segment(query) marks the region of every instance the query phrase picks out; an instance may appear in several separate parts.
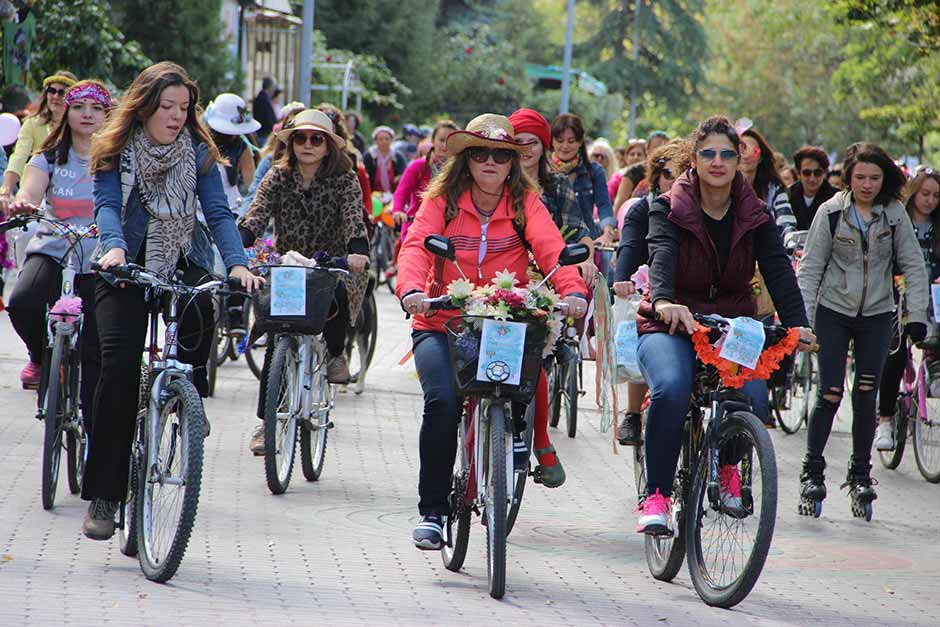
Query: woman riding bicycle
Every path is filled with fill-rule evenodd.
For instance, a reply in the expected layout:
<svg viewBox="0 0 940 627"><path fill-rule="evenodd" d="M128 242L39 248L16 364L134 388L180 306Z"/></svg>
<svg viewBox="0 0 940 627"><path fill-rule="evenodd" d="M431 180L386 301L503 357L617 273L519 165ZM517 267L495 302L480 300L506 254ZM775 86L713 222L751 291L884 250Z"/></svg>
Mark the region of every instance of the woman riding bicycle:
<svg viewBox="0 0 940 627"><path fill-rule="evenodd" d="M702 122L693 135L692 169L677 178L669 192L654 201L649 214L650 292L642 300L637 321L639 337L638 359L641 371L650 388L650 403L646 424L647 496L642 504L637 532L655 535L668 533L671 516L671 495L681 444L684 418L688 412L696 361L695 351L688 335L697 328L692 313L739 317L755 315L755 303L750 281L757 261L785 326L806 328L806 317L794 274L777 230L765 207L737 169L741 142L730 121L717 115ZM728 465L720 470L722 499L740 498L740 475L737 466ZM749 397L756 410L767 403L766 383L752 380L741 390ZM801 336L812 344L815 339L809 329L801 328Z"/></svg>
<svg viewBox="0 0 940 627"><path fill-rule="evenodd" d="M543 271L553 268L565 244L539 197L538 186L522 172L519 155L528 148L515 141L513 127L504 116L484 114L470 121L465 130L452 133L448 139L448 152L451 156L441 173L432 181L401 250L397 292L404 311L415 317L412 334L415 363L424 394L424 411L420 439L419 513L423 516L412 536L417 548L437 550L443 546L442 525L449 510L448 499L456 452L457 428L463 408L457 396L444 325L456 312L430 312L426 298L440 296L451 282L461 276L453 263L444 263L423 248L424 239L432 233L450 237L456 247L457 261L476 285L488 284L503 269L513 272L522 285L528 281L529 248ZM547 410L541 420L535 419L534 445L547 485L559 485L564 478L547 434ZM555 272L553 284L569 304L569 315L581 318L586 311L585 287L575 268L564 267ZM536 394L542 396L542 406L547 408L547 384L542 373Z"/></svg>
<svg viewBox="0 0 940 627"><path fill-rule="evenodd" d="M284 156L275 163L259 187L250 207L239 223L243 245L249 246L262 235L273 217L276 249L282 254L292 250L310 258L320 251L334 257L347 257L350 271L354 274L338 284L329 320L323 330L330 358L326 366L329 382L346 383L350 376L345 351L347 326L357 318L366 290L368 277L364 272L369 259L369 248L363 216L361 188L351 161L345 150L346 142L335 132L333 123L324 112L314 109L301 111L277 135L287 146ZM266 394L267 372L274 343L269 342L261 379L258 416L263 422L263 404ZM253 435L249 447L255 455L264 455L264 428L262 422Z"/></svg>
<svg viewBox="0 0 940 627"><path fill-rule="evenodd" d="M165 61L146 68L132 83L106 125L93 142L90 169L94 176L95 215L99 232L99 264L104 270L132 261L167 279L181 272L183 281L193 286L209 278L211 250L207 235L197 226L196 211L200 205L231 277L239 279L249 292L263 281L250 273L216 166L222 159L200 117L198 89L182 67ZM115 283L112 278L101 274L95 284L96 312L101 352L101 372L95 395L95 419L91 435L81 498L91 501L83 526L85 536L103 541L114 535L114 512L126 494L131 442L138 408L142 350L146 337L149 306L142 288ZM214 329L211 297L207 294L185 309L180 322L180 361L194 366L193 377L197 390L205 397L208 385L206 370Z"/></svg>
<svg viewBox="0 0 940 627"><path fill-rule="evenodd" d="M43 198L47 199L45 217L79 227L90 227L94 222L93 184L88 172L88 163L93 135L104 123L112 102L108 90L99 81L83 81L68 89L64 98L64 113L37 153L28 162L15 201L5 208L8 215L36 211ZM39 386L42 359L46 342L46 310L60 297L62 277L61 266L72 244L68 239L53 232L51 226L42 224L27 246L26 259L10 298L8 309L13 326L27 347L30 359L21 372L20 379L24 388ZM81 296L83 305L81 401L86 419L92 416L94 387L97 383L100 360L94 311L94 284L90 266L92 253L97 243L97 237L85 237L74 247L82 266L76 268L75 293Z"/></svg>

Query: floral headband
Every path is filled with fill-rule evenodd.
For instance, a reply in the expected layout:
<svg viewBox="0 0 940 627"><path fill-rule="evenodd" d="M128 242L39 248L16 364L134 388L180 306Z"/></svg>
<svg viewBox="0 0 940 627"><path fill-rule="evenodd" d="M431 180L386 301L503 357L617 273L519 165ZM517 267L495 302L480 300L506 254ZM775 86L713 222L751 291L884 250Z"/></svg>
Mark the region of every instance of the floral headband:
<svg viewBox="0 0 940 627"><path fill-rule="evenodd" d="M106 109L110 109L112 105L111 97L108 91L99 85L94 83L80 83L70 88L65 95L65 105L70 106L75 102L81 99L91 99L105 107Z"/></svg>

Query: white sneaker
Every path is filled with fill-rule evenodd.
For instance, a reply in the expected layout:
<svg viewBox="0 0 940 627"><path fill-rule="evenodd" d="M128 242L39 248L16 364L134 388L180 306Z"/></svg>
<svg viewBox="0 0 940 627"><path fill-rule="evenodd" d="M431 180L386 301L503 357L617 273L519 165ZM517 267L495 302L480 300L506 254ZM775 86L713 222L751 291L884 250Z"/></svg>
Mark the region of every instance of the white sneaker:
<svg viewBox="0 0 940 627"><path fill-rule="evenodd" d="M896 449L893 435L893 425L889 422L879 422L876 432L874 443L875 448L880 451L888 451Z"/></svg>

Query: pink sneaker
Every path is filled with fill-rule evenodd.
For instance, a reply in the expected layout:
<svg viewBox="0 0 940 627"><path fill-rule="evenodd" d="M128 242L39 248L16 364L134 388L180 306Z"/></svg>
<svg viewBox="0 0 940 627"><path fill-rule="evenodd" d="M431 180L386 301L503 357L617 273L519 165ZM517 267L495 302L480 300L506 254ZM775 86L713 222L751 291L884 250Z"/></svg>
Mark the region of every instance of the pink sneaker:
<svg viewBox="0 0 940 627"><path fill-rule="evenodd" d="M647 495L641 506L636 509L641 513L636 530L639 533L657 536L671 536L673 532L671 528L672 510L671 498L663 496L658 489L654 495Z"/></svg>
<svg viewBox="0 0 940 627"><path fill-rule="evenodd" d="M722 503L726 508L735 509L740 509L742 505L741 492L741 478L738 466L729 464L721 467L719 470L719 484L720 496Z"/></svg>
<svg viewBox="0 0 940 627"><path fill-rule="evenodd" d="M29 361L23 369L21 370L20 377L23 389L37 389L39 385L41 373L41 365Z"/></svg>

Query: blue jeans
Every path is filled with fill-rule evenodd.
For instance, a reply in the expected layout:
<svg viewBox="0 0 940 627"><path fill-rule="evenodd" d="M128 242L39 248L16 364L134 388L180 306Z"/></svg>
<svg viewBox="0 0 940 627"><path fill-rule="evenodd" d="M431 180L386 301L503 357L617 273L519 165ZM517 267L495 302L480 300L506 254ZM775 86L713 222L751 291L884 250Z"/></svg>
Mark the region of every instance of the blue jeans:
<svg viewBox="0 0 940 627"><path fill-rule="evenodd" d="M688 335L679 333L673 335L663 332L640 335L638 347L638 360L641 371L650 389L650 403L647 415L644 440L647 478L647 494L653 494L658 490L665 496L671 496L674 478L682 443L683 426L689 407L696 361L694 348ZM741 391L748 397L757 416L767 415L768 407L768 396L766 382L756 380L746 383Z"/></svg>

